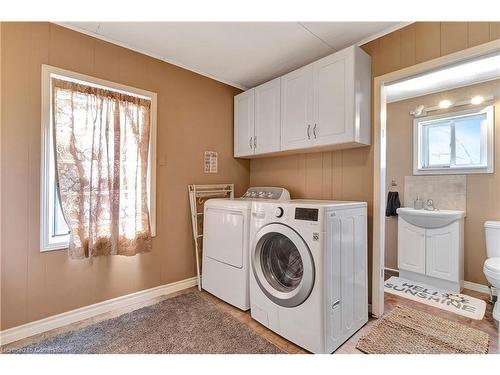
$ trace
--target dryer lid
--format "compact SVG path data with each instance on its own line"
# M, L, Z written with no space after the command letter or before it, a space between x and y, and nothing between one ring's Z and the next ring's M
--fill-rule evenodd
M250 200L241 199L219 198L213 198L206 201L204 205L204 209L211 208L218 208L234 210L250 210L252 203Z

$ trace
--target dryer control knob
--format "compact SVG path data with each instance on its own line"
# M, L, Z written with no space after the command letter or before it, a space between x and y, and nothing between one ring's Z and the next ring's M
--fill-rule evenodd
M283 208L282 207L278 207L276 208L274 213L277 218L281 218L283 216L284 212Z

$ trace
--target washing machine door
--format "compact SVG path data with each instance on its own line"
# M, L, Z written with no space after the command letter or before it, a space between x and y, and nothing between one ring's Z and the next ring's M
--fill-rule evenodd
M315 275L314 261L308 246L301 236L291 228L283 224L273 223L260 228L254 239L254 246L251 253L251 260L253 272L258 285L268 298L278 305L286 307L294 307L299 305L307 299L314 285Z

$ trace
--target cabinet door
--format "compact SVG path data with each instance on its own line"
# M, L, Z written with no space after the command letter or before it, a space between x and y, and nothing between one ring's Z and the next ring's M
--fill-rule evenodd
M310 65L281 77L281 150L299 149L311 146L313 113L312 112L313 95L312 84L312 66Z
M458 241L459 237L459 223L457 222L443 228L428 229L426 233L426 275L456 282L459 278L458 272L459 260L459 245Z
M249 156L254 154L253 144L254 136L254 89L251 89L234 97L234 156L237 157Z
M400 217L398 219L398 268L401 270L405 270L418 273L425 274L426 260L426 246L425 235L426 233L424 228L420 228L409 223Z
M274 152L280 150L280 113L281 79L278 78L273 80L255 88L255 121L254 150L255 154Z
M314 145L318 146L325 145L330 145L354 141L354 125L352 117L353 103L351 98L353 94L353 58L351 49L349 49L326 57L318 61L313 64L314 102L314 120L313 131Z

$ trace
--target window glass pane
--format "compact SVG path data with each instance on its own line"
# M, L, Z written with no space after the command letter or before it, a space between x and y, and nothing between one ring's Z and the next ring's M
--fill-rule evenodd
M54 189L54 214L53 237L66 235L69 233L69 229L63 215L59 200L58 198L56 189Z
M414 121L415 130L419 134L414 139L414 147L418 152L418 159L413 159L414 173L418 174L489 173L494 173L492 156L494 149L494 141L492 137L494 126L494 106L487 107L454 112L434 117L425 117Z
M427 126L428 152L428 167L437 166L448 166L451 161L451 149L450 145L451 141L451 131L450 123L444 124L435 124Z
M455 121L455 133L456 155L456 165L464 166L465 165L481 165L481 126L482 122L485 118L484 114L461 118L456 120Z

